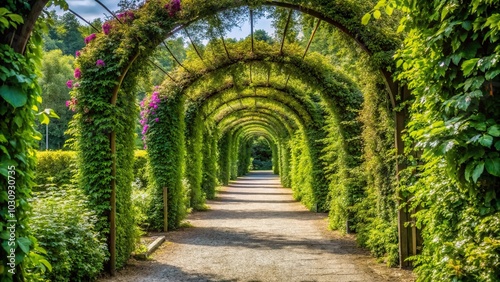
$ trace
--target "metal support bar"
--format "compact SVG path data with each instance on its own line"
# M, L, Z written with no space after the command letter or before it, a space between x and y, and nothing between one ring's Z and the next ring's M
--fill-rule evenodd
M181 63L176 57L173 53L168 46L165 41L162 42L163 44L166 48L169 53L179 66L180 66L188 72L191 73L188 69L184 67Z
M154 60L149 59L149 61L150 63L161 71L170 79L174 82L178 82L170 75L169 74L169 73L160 66L153 61Z
M124 23L109 9L109 8L100 1L98 0L94 0L99 4L109 13L119 22L122 24Z
M100 32L100 30L93 25L88 21L80 15L74 11L68 8L68 11L75 15L76 16L87 24L97 32Z
M218 28L221 38L222 43L226 54L228 59L231 60L231 58L228 51L224 38L224 34L219 26ZM215 16L218 22L221 22L220 18L216 15Z
M187 36L190 41L190 42L196 53L200 59L204 64L206 67L207 65L204 60L195 44L194 43L189 33L186 28L184 28L184 32L185 32Z
M318 21L313 31L309 40L306 48L304 54L303 53L302 59L304 59L309 49L314 37L316 32L320 25L321 21L321 19L318 19Z
M251 34L251 50L253 54L254 52L254 24L253 11L254 10L250 9L250 18Z
M286 37L288 30L289 25L291 18L293 10L289 9L289 12L286 24L285 25L284 32L280 48L280 54L283 54L283 50Z

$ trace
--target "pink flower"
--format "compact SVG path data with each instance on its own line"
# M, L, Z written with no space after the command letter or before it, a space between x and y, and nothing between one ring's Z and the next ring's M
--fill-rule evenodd
M100 59L99 58L96 62L96 66L99 67L104 67L105 65L104 61Z
M181 7L180 0L172 0L170 3L165 5L165 9L166 8L168 12L170 17L174 17L175 16L177 12L181 10Z
M109 34L112 27L110 23L109 22L105 22L102 26L102 30L105 35L108 35Z
M74 112L76 111L76 106L78 102L76 98L72 97L74 98L70 98L72 99L65 102L66 106L67 107Z
M91 34L85 38L85 44L88 44L96 38L96 34L94 33Z
M121 21L125 22L126 23L134 20L135 15L134 14L132 11L128 11L121 13L117 14L117 18Z
M72 85L77 88L80 87L80 83L77 82Z
M76 57L78 57L82 54L81 53L80 51L76 51L75 54Z
M155 118L155 122L159 122L159 118Z
M72 80L68 80L66 83L66 86L71 89L73 86L73 81Z
M79 68L76 68L74 72L74 76L76 79L80 79L81 77L81 72Z

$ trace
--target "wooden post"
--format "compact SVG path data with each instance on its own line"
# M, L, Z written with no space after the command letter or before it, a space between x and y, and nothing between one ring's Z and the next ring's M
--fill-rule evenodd
M111 207L109 219L110 226L109 243L110 260L109 261L109 273L114 277L116 270L116 132L113 131L110 136L110 141L112 161L112 169L111 173L112 175L111 184L110 207Z
M110 259L108 265L108 270L113 277L116 273L116 219L117 215L116 208L116 181L117 171L116 167L117 163L116 148L116 131L113 130L109 136L112 163L111 168L111 184L110 207L109 219L110 229L108 239L108 243L110 255ZM118 92L123 81L128 71L132 65L134 61L138 58L139 54L138 52L132 59L122 75L120 76L118 85L116 85L114 89L111 98L110 103L114 108L116 105L118 96Z
M416 252L416 241L412 238L415 237L416 230L413 230L413 224L405 226L407 223L411 221L409 208L406 204L404 207L398 209L398 233L399 245L400 267L402 268L411 266L410 262L405 260ZM397 159L396 175L398 183L400 182L400 173L406 166L399 157L404 155L404 143L402 139L402 132L405 127L405 120L407 116L407 111L403 109L395 113L395 144L398 158ZM409 91L405 88L401 90L399 103L406 101L409 97ZM397 202L398 206L407 202L407 200L398 188L397 193Z
M168 230L168 198L167 187L163 187L163 193L164 217L164 232L167 232Z

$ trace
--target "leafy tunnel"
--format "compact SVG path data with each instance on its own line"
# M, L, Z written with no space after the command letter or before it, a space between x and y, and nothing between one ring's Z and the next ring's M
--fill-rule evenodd
M123 265L131 250L131 235L126 227L130 222L130 168L128 164L132 152L135 104L134 97L138 78L149 69L150 56L156 48L165 48L178 65L173 71L163 71L165 78L141 103L143 133L148 153L152 191L149 220L151 228L161 230L177 228L189 209L205 209L205 199L214 197L217 186L248 172L250 141L254 136L265 134L272 148L275 173L279 173L283 186L292 188L294 197L311 210L329 213L331 228L347 231L361 230L363 218L357 207L365 196L364 182L358 175L362 162L361 134L363 126L358 117L363 107L363 88L326 57L316 52L308 52L322 20L348 36L344 39L367 56L386 53L396 40L384 34L378 27L370 33L357 20L348 18L361 14L362 8L342 6L344 18L338 13L325 14L332 6L322 12L308 8L302 3L294 4L275 2L249 3L207 3L207 7L185 2L180 12L156 2L147 2L133 17L110 21L111 31L92 39L77 60L80 85L72 91L73 98L78 101L73 130L78 133L76 147L80 155L81 185L88 194L102 196L90 198L101 216L99 228L110 231L109 238L111 257L111 264ZM254 38L253 27L245 41L235 42L224 38L224 29L232 25L231 18L247 17L253 26L254 14L275 13L281 39L272 43ZM295 9L301 11L313 26L307 46L297 44L288 34L299 19L292 16ZM175 57L163 39L183 30L191 41L191 50L182 62ZM389 75L378 66L364 63L372 72L372 80L393 83ZM387 104L394 100L395 93L387 90L378 91ZM95 68L96 59L107 62L106 68ZM397 216L394 205L387 224ZM385 203L396 197L394 189ZM102 199L112 199L109 207ZM391 233L391 241L398 234ZM277 7L265 8L268 4Z
M131 198L137 117L141 116L142 133L147 150L151 195L148 218L150 228L165 231L178 228L190 209L206 209L206 200L216 197L216 187L249 172L251 144L257 136L266 139L272 153L273 172L279 175L283 186L291 188L294 197L312 211L328 213L330 227L345 232L356 232L358 242L390 265L408 266L415 262L423 278L468 275L473 278L499 275L494 259L485 264L489 274L474 266L465 271L461 264L469 258L476 262L484 250L498 261L498 192L500 133L497 110L498 75L497 14L490 15L487 9L499 7L493 0L462 6L446 1L388 1L230 0L206 1L150 0L136 9L109 18L98 31L85 39L87 45L78 53L71 92L71 103L75 113L69 131L78 162L78 185L89 198L89 204L98 216L96 228L107 240L110 273L124 265L134 248L133 217ZM5 65L0 68L2 103L0 107L1 181L7 183L7 167L16 166L19 198L16 203L19 223L17 234L27 245L36 242L27 227L35 158L34 147L39 134L32 127L41 91L35 81L41 39L35 23L47 1L13 1L7 7L23 16L1 16L1 55ZM258 36L253 24L260 18L270 19L276 31L274 37ZM248 36L240 40L229 39L226 34L244 20L251 24ZM150 79L153 72L156 80L139 107L137 100L141 80ZM168 43L177 36L183 36L185 58L180 58ZM162 54L176 66L166 70L156 62ZM370 17L381 18L381 8L392 17L365 25ZM20 261L31 252L16 249ZM463 30L455 35L452 31L460 26ZM7 196L1 194L0 202L7 202ZM10 277L4 268L0 277ZM64 6L65 1L49 1ZM7 214L0 218L7 223Z

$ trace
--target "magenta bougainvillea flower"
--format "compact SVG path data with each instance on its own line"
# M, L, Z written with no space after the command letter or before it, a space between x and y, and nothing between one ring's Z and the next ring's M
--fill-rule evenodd
M68 80L66 83L66 85L68 88L72 88L73 86L73 81L72 80Z
M80 51L76 51L75 54L76 57L78 57L82 54L81 53Z
M117 18L121 21L125 23L133 21L135 17L134 13L131 11L127 11L122 13L117 14Z
M99 67L104 67L105 65L104 61L100 59L99 58L96 62L96 66Z
M165 5L165 7L167 10L171 18L175 16L177 12L181 10L181 5L180 0L172 0L170 3Z
M80 79L81 77L81 72L79 68L76 68L74 72L74 76L76 79Z
M150 97L145 97L140 103L142 109L140 115L141 113L141 118L140 123L143 127L142 132L142 140L146 143L146 134L151 126L151 122L159 123L159 118L155 117L156 113L156 108L157 110L161 101L160 94L157 90L160 88L157 86L154 87L155 90Z
M102 30L105 35L108 35L110 32L112 27L110 23L109 22L105 22L102 26Z
M84 39L86 45L87 44L88 44L96 38L96 35L97 34L93 33L91 34Z
M76 98L72 97L74 98L70 98L72 99L65 102L67 108L68 107L71 111L75 112L76 111L76 107L78 102Z

